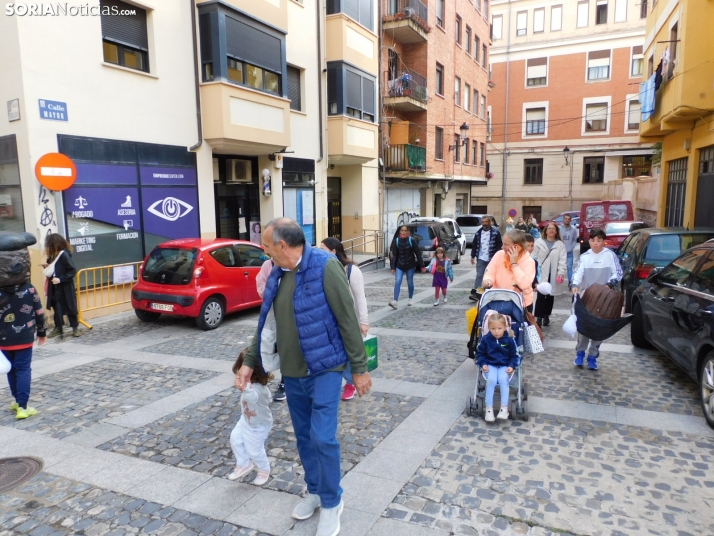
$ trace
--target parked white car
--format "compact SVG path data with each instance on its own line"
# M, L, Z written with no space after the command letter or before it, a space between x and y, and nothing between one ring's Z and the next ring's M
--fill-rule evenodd
M461 256L465 254L467 236L462 230L458 223L454 219L445 217L418 217L411 220L410 223L427 222L435 222L444 223L449 231L455 236L459 243L460 251Z

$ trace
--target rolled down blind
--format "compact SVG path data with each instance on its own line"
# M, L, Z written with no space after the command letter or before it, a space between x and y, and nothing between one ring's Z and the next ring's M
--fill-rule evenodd
M640 122L641 112L641 107L639 101L631 101L630 103L628 121L629 125L635 125Z
M243 61L278 73L282 73L282 45L280 39L228 16L226 16L226 45L228 54Z
M101 4L102 8L108 8L113 11L120 12L124 10L133 10L135 15L101 15L102 34L104 39L145 51L148 51L148 42L146 18L146 11L138 7L126 3L119 0L101 0Z
M363 112L374 116L375 110L375 83L371 80L367 78L362 78L363 100Z
M352 108L359 110L362 110L361 83L361 76L348 70L346 73L346 106Z
M545 120L545 108L539 108L537 109L530 109L526 110L526 120L530 121L539 120Z
M212 33L211 14L207 13L199 16L200 47L201 57L202 61L205 62L212 61Z
M527 78L539 78L546 77L547 69L547 58L533 58L527 60Z
M610 62L610 50L604 50L600 51L593 51L588 53L588 67L592 67L609 66Z
M596 120L607 120L607 105L599 105L591 105L587 106L587 120L593 121Z
M290 108L298 111L302 109L301 104L300 75L300 70L289 66L287 70L288 72L288 97L291 101Z

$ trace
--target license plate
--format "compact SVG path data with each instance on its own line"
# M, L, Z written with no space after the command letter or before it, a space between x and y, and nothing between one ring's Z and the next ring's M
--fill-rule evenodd
M174 307L173 305L167 304L156 303L152 303L150 306L151 309L172 312Z

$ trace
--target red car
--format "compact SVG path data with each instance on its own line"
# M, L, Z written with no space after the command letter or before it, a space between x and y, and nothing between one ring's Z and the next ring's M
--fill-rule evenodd
M200 239L180 239L163 243L155 247L140 266L139 282L132 288L132 305L138 318L143 321L155 321L161 314L194 317L198 326L206 330L214 329L220 325L226 313L259 306L263 302L256 290L256 277L266 257L262 247L246 241L227 239L204 240Z
M631 232L640 229L646 228L648 227L646 223L639 221L619 221L617 222L611 222L606 224L603 230L606 235L604 242L605 247L613 250L617 250Z

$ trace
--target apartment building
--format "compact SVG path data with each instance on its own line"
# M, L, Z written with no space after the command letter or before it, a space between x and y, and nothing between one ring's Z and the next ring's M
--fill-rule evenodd
M649 99L642 99L650 104L644 109L646 120L639 126L642 141L662 143L662 177L659 193L658 225L696 227L697 226L714 227L714 212L710 209L714 195L714 86L714 64L712 60L712 47L701 44L711 42L711 29L714 24L714 3L682 0L659 0L648 10L644 53L646 57Z
M0 120L0 230L29 230L40 238L32 253L38 260L46 234L60 231L75 247L74 261L79 268L137 261L163 240L186 237L231 238L260 241L260 224L282 214L298 220L312 245L329 235L348 238L378 226L378 144L376 8L368 0L358 3L336 0L212 0L180 2L102 0L97 7L76 0L64 11L29 13L25 6L0 16L0 100L7 105L7 115ZM77 168L77 182L65 192L47 192L35 178L35 164L41 155L58 151L72 158Z
M644 68L643 48L647 10L642 3L631 0L583 0L570 2L533 0L494 0L492 4L493 47L491 51L492 77L495 87L491 93L492 141L488 170L494 175L483 188L472 194L473 201L502 221L513 211L518 215L534 215L538 220L551 218L566 210L578 210L583 201L631 192L635 177L651 176L651 144L639 140L640 106L638 94ZM617 189L607 190L607 183L619 180ZM655 219L653 211L637 216Z
M431 216L456 216L470 211L472 184L486 184L487 102L489 89L489 0L432 1L427 4L419 0L381 0L381 24L382 111L381 134L385 189L385 227L393 232L397 224L414 215Z

